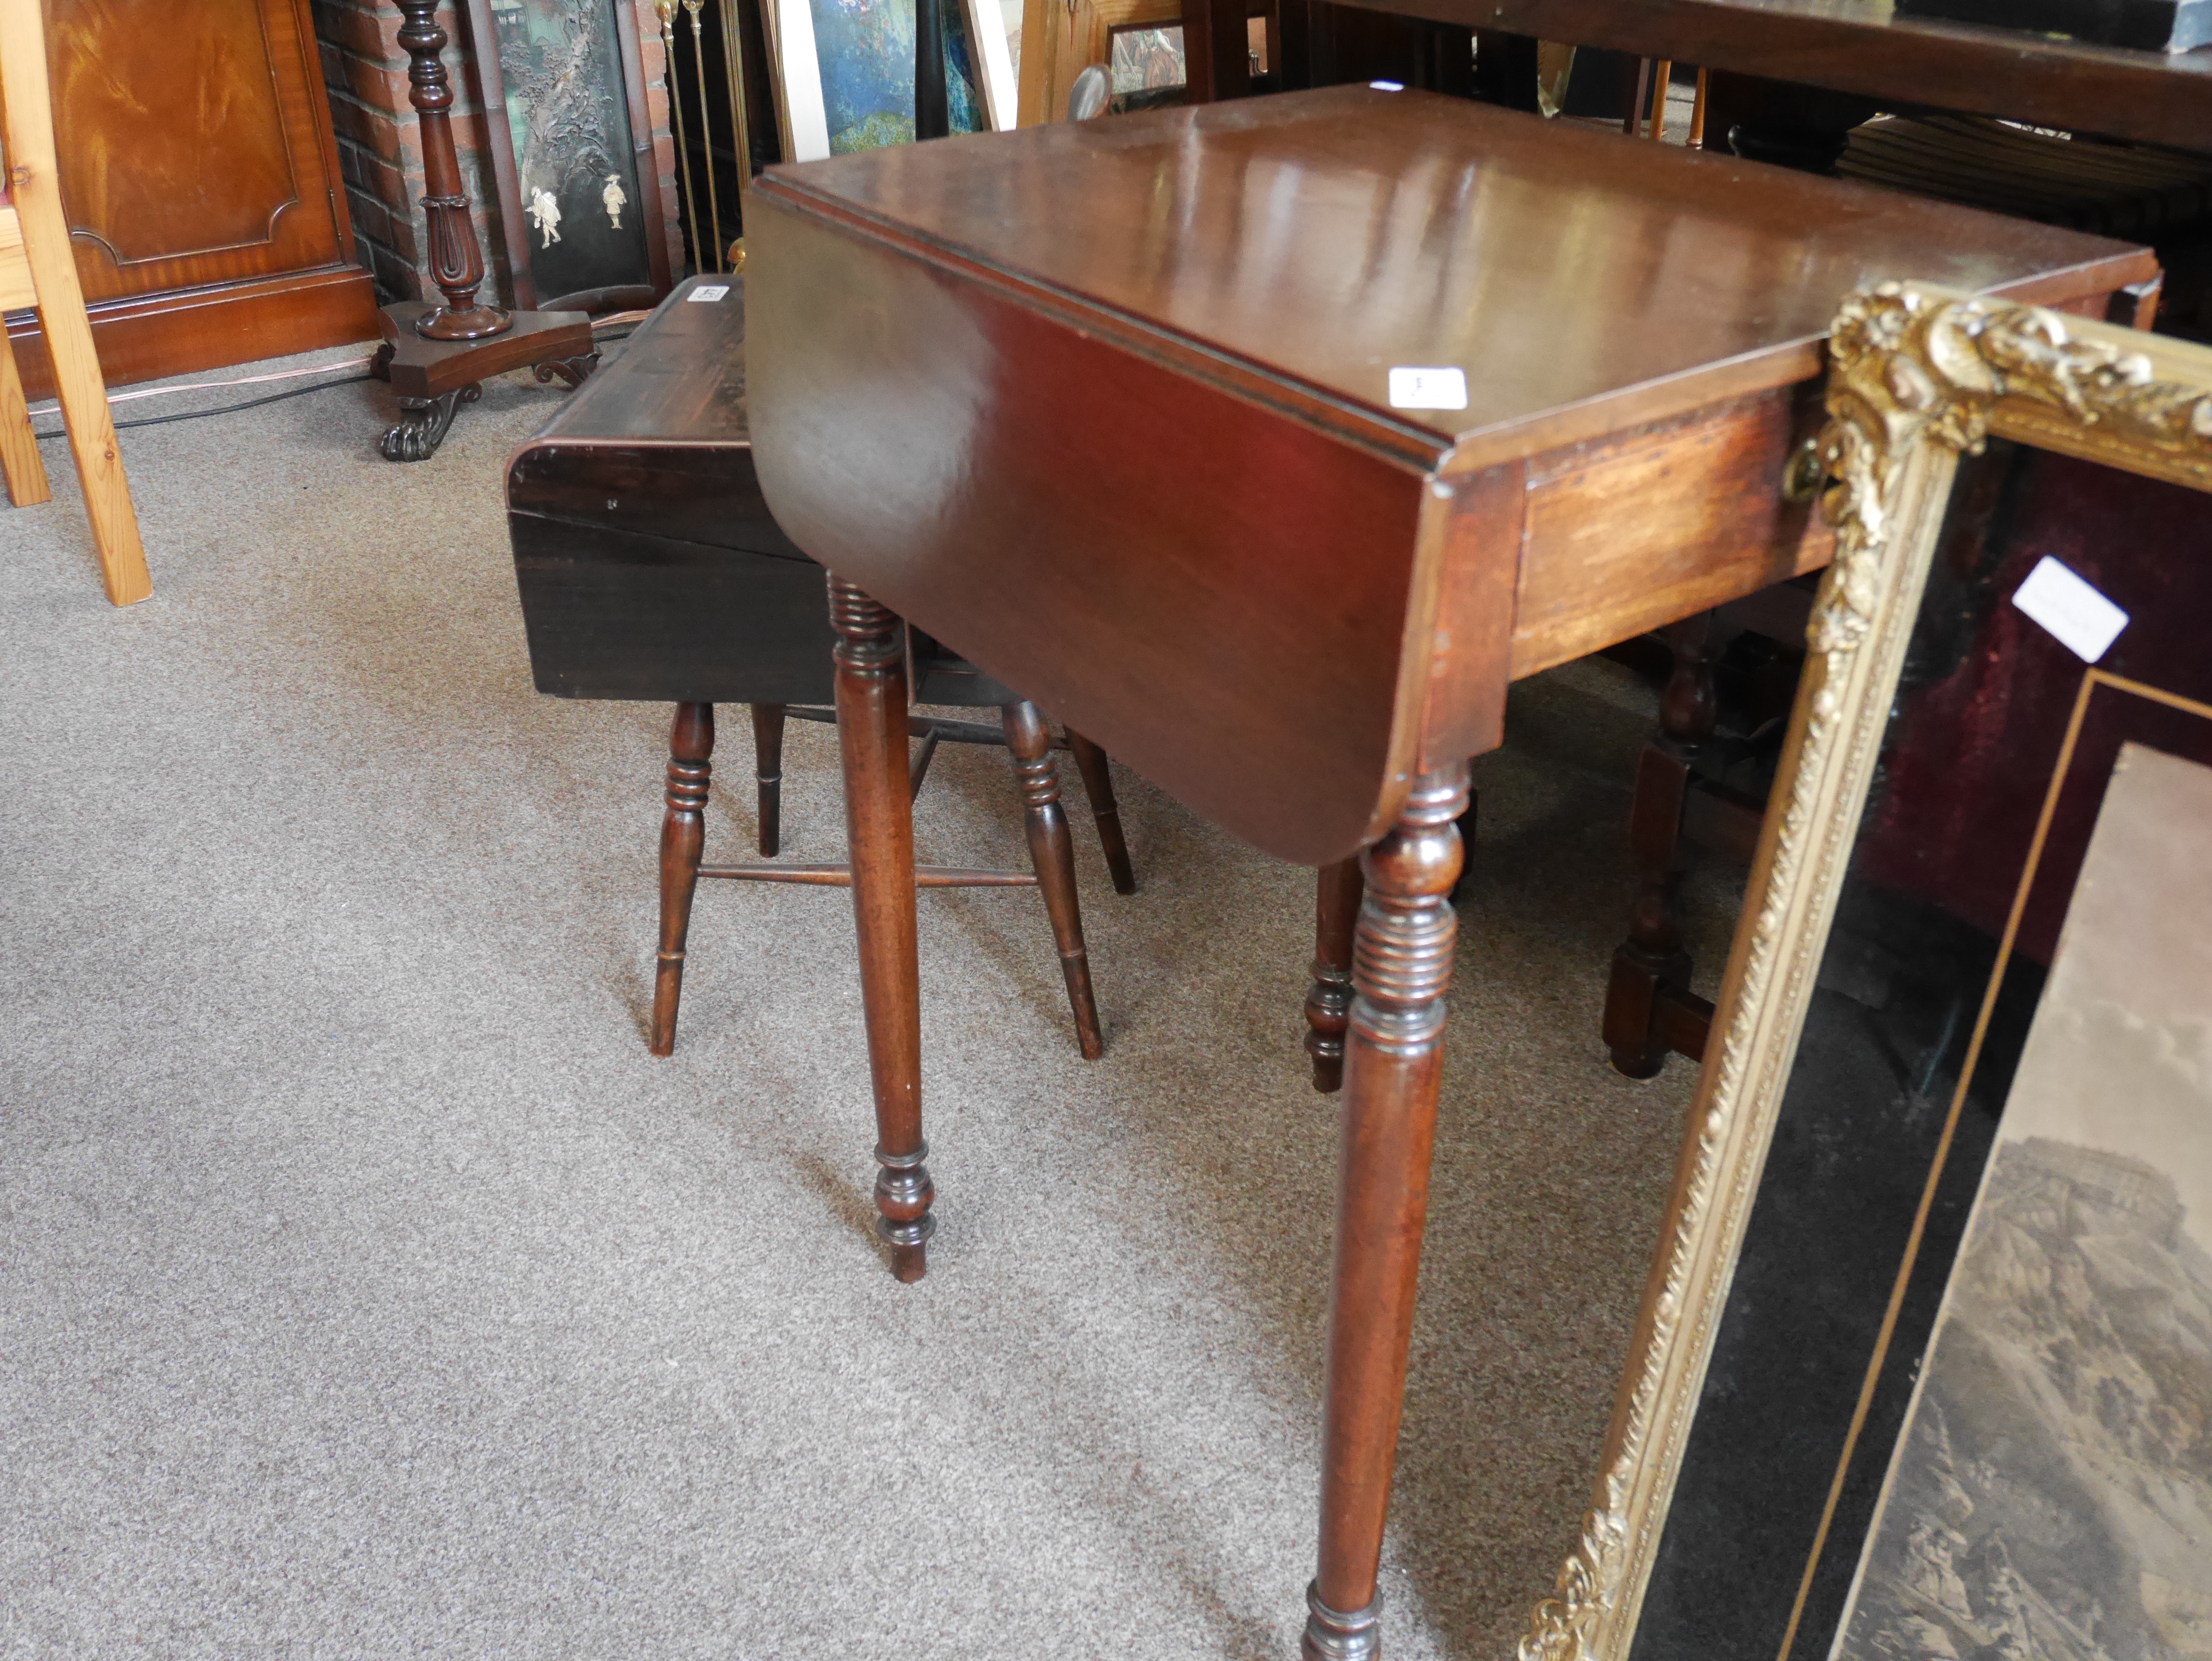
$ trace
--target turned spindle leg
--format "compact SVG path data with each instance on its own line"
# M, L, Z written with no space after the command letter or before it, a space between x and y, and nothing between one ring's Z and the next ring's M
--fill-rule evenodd
M831 622L835 633L836 696L862 995L878 1139L874 1155L880 1168L874 1192L879 1237L891 1248L893 1273L903 1283L921 1280L927 1269L927 1244L936 1226L930 1210L933 1193L921 1130L917 923L908 780L906 666L898 618L860 589L831 574L828 581Z
M1655 1034L1655 1022L1662 992L1687 990L1692 964L1682 944L1675 895L1683 873L1680 833L1694 759L1715 728L1717 703L1708 641L1711 613L1672 625L1664 633L1674 658L1671 674L1660 704L1660 733L1641 751L1632 802L1630 838L1640 888L1631 911L1629 937L1614 953L1601 1029L1614 1068L1631 1078L1649 1078L1663 1066L1668 1049Z
M763 858L775 858L780 851L780 792L781 776L781 754L787 707L781 703L757 703L750 706L755 741L757 792L758 849Z
M1070 728L1066 730L1068 747L1076 762L1095 819L1102 849L1115 891L1126 897L1137 891L1133 870L1118 812L1107 753L1094 742Z
M1364 887L1358 856L1321 867L1317 873L1316 953L1311 967L1313 983L1304 1007L1309 1031L1304 1043L1311 1061L1314 1089L1323 1093L1334 1093L1342 1086L1344 1041L1352 998L1352 970L1353 935Z
M1419 776L1395 826L1362 858L1367 891L1355 932L1352 1005L1346 1039L1334 1254L1329 1322L1318 1573L1310 1588L1302 1652L1306 1661L1365 1661L1380 1654L1377 1578L1407 1366L1443 1056L1443 1034L1457 923L1447 897L1462 866L1456 818L1468 800L1464 764Z
M1049 728L1034 705L1025 702L1006 705L1002 715L1018 790L1023 800L1030 855L1053 930L1082 1054L1087 1059L1097 1059L1103 1051L1084 939L1070 840L1051 750Z
M660 1057L672 1055L690 914L702 859L704 810L709 790L714 732L714 707L711 703L685 703L677 704L672 727L660 851L660 926L650 1044L651 1053Z

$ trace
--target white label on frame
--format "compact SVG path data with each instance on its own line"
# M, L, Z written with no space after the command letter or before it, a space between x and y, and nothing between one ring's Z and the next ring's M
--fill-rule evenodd
M2130 620L2129 616L2085 580L2054 557L2045 556L2013 595L2013 604L2088 664L2097 663Z
M1468 402L1464 372L1457 367L1393 367L1389 372L1389 399L1393 408L1424 410L1465 410Z
M690 302L718 301L725 298L730 291L730 285L705 284L694 289L687 297Z

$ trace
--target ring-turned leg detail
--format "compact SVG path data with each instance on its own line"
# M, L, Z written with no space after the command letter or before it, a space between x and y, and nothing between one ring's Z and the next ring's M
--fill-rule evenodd
M714 709L711 703L685 703L677 704L672 727L660 851L659 946L656 967L650 1050L657 1057L672 1055L690 916L703 848L703 813L710 788Z
M1419 777L1394 827L1362 857L1366 891L1354 936L1353 995L1346 1036L1334 1256L1329 1321L1319 1555L1303 1645L1305 1661L1364 1661L1380 1654L1376 1581L1400 1421L1425 1208L1456 922L1448 898L1462 863L1456 818L1468 804L1468 772L1463 763Z
M1323 1658L1323 1661L1365 1661L1380 1654L1379 1600L1373 1600L1358 1612L1347 1613L1331 1609L1321 1597L1316 1583L1310 1583L1307 1593L1309 1614L1302 1649L1306 1656Z
M1309 1029L1304 1044L1311 1060L1313 1087L1322 1093L1335 1093L1342 1085L1344 1044L1352 998L1352 941L1364 886L1358 856L1322 867L1317 873L1316 953L1311 967L1313 983L1304 1007Z
M933 1190L926 1169L920 1092L918 952L912 826L909 805L906 665L898 618L860 589L832 574L828 578L840 747L843 770L851 878L869 1060L878 1133L878 1232L891 1249L893 1273L902 1282L919 1281L926 1272Z
M1103 1043L1083 933L1070 838L1051 749L1049 728L1035 705L1024 702L1006 705L1001 713L1024 812L1032 862L1054 934L1080 1049L1086 1060L1103 1056Z

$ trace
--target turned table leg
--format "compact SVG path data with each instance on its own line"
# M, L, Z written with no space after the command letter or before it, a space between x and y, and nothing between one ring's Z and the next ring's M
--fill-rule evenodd
M1103 1042L1083 934L1070 838L1052 755L1049 728L1034 704L1023 702L1006 705L1001 715L1023 805L1031 860L1055 940L1081 1051L1087 1061L1103 1056Z
M1105 861L1116 892L1131 896L1137 890L1133 870L1118 812L1107 753L1096 743L1071 728L1066 730L1067 746L1076 762L1092 812Z
M933 1195L921 1130L917 923L908 762L908 703L905 659L896 617L856 587L830 574L828 581L831 621L835 633L836 694L860 977L878 1138L874 1155L880 1168L874 1192L879 1237L891 1248L893 1273L902 1282L918 1281L927 1271L927 1243L935 1227L930 1208Z
M1692 964L1683 946L1675 897L1681 876L1680 830L1693 760L1715 729L1717 702L1708 640L1711 613L1672 625L1663 632L1674 659L1669 681L1661 698L1659 733L1641 752L1632 800L1630 842L1641 882L1631 911L1629 935L1614 953L1601 1028L1615 1069L1632 1078L1656 1075L1665 1062L1668 1049L1654 1031L1662 992L1687 990Z
M676 706L672 727L660 852L659 946L656 967L650 1050L657 1057L672 1055L690 916L703 846L703 813L709 790L714 738L714 705L684 702Z
M1364 890L1359 859L1356 856L1321 868L1317 873L1316 953L1311 967L1313 983L1304 1007L1310 1029L1304 1043L1311 1060L1313 1086L1318 1092L1333 1093L1340 1088L1343 1076L1344 1039L1352 1001L1352 972L1353 935Z
M780 851L780 814L781 763L787 706L781 703L757 703L749 706L755 739L757 797L758 849L762 858L775 858Z
M1468 771L1463 764L1419 776L1395 826L1362 857L1366 891L1355 932L1352 977L1355 993L1346 1036L1334 1256L1329 1318L1319 1555L1302 1648L1305 1661L1364 1661L1380 1654L1378 1569L1400 1421L1427 1193L1456 922L1448 897L1462 864L1456 818L1467 804Z

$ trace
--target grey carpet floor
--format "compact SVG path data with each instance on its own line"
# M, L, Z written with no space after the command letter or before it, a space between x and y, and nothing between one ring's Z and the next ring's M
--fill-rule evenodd
M1300 1049L1311 880L1226 838L1126 770L1117 779L1143 888L1113 896L1068 772L1108 1055L1079 1058L1036 896L1011 891L924 897L925 1103L942 1220L925 1283L895 1285L869 1233L872 1129L847 901L838 891L709 885L700 898L678 1054L646 1053L665 709L543 699L532 690L500 499L503 459L556 406L551 392L498 381L428 465L391 467L373 453L389 399L368 385L123 436L156 584L150 601L118 612L102 600L64 446L46 444L55 502L0 514L0 1652L13 1656L1290 1657L1311 1560L1335 1107L1308 1089ZM1506 749L1478 764L1484 824L1461 947L1430 1230L1385 1583L1388 1652L1402 1659L1505 1656L1575 1535L1670 1173L1691 1068L1638 1086L1607 1070L1595 1024L1630 881L1620 828L1649 700L1603 666L1579 666L1516 689ZM1022 843L1003 751L945 751L918 811L923 858L1018 862ZM787 853L838 857L834 733L798 726L787 756ZM726 721L708 853L746 857L752 828L748 739ZM1731 902L1723 873L1696 890L1701 970L1718 971Z

